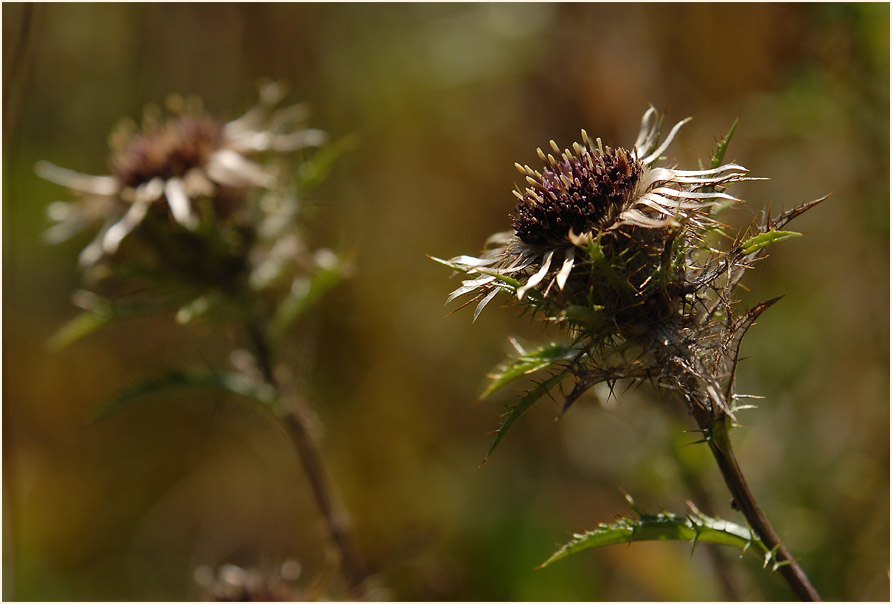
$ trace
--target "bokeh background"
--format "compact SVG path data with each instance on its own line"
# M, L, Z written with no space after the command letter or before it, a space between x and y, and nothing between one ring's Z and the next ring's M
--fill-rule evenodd
M707 158L736 116L741 122L727 156L767 179L734 189L750 202L728 219L745 226L767 203L778 210L835 191L832 198L791 225L809 236L777 245L748 280L747 303L785 294L748 335L739 390L766 396L734 434L741 463L763 507L826 600L889 600L889 6L856 4L622 4L45 4L3 4L3 598L22 600L146 600L199 598L192 571L199 564L271 565L293 557L310 584L334 569L302 471L283 432L245 402L209 397L184 397L147 404L95 425L87 421L97 405L127 385L165 368L213 360L228 335L210 327L185 330L167 316L117 325L59 352L47 352L46 339L77 312L69 298L79 282L75 258L85 238L50 248L41 241L46 204L68 194L33 175L39 158L86 173L106 173L106 136L115 122L174 92L198 94L221 117L236 117L253 103L259 77L286 79L292 99L313 104L312 125L358 141L315 195L307 229L312 243L356 252L357 273L295 330L295 375L316 410L325 462L384 597L403 600L708 600L727 598L707 548L675 543L635 544L590 551L541 571L532 570L571 534L630 511L619 489L626 489L644 509L682 512L693 491L684 474L698 475L711 511L741 523L703 446L684 446L696 439L683 412L639 388L613 400L589 396L556 423L557 404L544 399L519 422L485 466L479 467L504 404L514 401L520 387L476 404L487 373L509 349L508 335L535 340L551 336L509 307L490 306L473 326L468 308L446 319L445 297L458 282L424 255L476 254L489 234L508 228L516 161L533 164L536 146L576 141L580 127L614 145L630 145L649 102L668 113L668 122L694 116L670 151L682 166ZM724 550L738 598L790 599L782 580Z

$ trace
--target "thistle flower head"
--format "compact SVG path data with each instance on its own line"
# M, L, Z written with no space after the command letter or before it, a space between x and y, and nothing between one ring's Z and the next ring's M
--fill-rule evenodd
M562 152L552 140L552 147L560 159L537 149L539 156L546 165L542 173L527 166L515 165L530 185L522 192L516 189L514 193L520 200L516 207L517 216L511 216L516 236L526 244L546 247L565 244L571 232L582 233L610 225L637 194L638 185L644 168L634 155L622 148L598 147L593 149L584 130L583 133L584 147L575 142L573 152L568 149Z
M136 188L157 178L168 180L175 178L183 178L193 170L203 170L211 162L214 152L221 147L223 137L222 123L206 114L196 111L174 116L159 124L151 124L146 132L133 133L120 129L112 135L111 144L114 152L110 159L112 173L124 187Z
M75 201L51 203L46 210L53 223L44 236L51 242L61 241L84 229L98 226L98 233L79 255L87 290L75 300L97 327L122 316L176 309L176 321L187 324L197 318L224 319L247 312L254 316L270 316L270 337L280 338L314 299L348 275L353 268L348 256L306 244L301 219L302 201L338 157L337 146L324 153L303 153L294 158L285 152L324 145L327 137L322 131L306 128L307 106L278 107L285 90L275 82L261 87L259 103L238 119L226 123L206 112L198 98L169 97L165 114L152 105L146 108L141 125L123 119L111 133L108 176L83 175L42 161L36 166L40 176L69 188L77 195ZM55 346L64 346L86 333L66 325L53 339Z
M732 183L746 179L746 169L734 163L703 170L684 170L656 165L687 119L676 124L661 143L657 112L652 108L644 114L638 138L630 150L605 146L599 138L593 142L583 130L582 141L563 151L551 140L552 153L537 152L544 165L542 171L516 164L528 187L513 192L519 200L512 220L514 232L496 234L490 239L491 247L479 257L458 256L447 263L476 278L465 280L449 299L473 292L482 298L474 318L499 291L511 291L519 299L534 303L550 296L574 305L606 302L591 300L594 286L608 278L591 273L591 257L587 250L609 258L630 289L610 304L637 304L648 284L654 284L655 271L666 271L666 248L681 235L692 237L714 223L707 210L715 204L738 201L723 191ZM589 269L573 271L579 262L589 263ZM588 250L594 244L599 250ZM576 285L568 291L568 283Z
M627 378L682 392L691 404L709 413L733 416L732 384L740 341L748 328L769 302L741 314L734 309L734 291L742 276L767 244L796 235L780 228L815 202L797 207L772 220L769 216L742 236L738 235L728 249L719 249L711 232L724 230L714 217L726 205L740 201L726 192L733 183L751 179L742 165L721 162L733 127L706 169L685 170L662 164L663 156L687 119L676 124L663 139L657 114L653 107L644 114L638 138L630 148L612 148L582 132L582 142L562 151L552 140L550 154L539 150L542 170L516 164L527 185L513 192L518 201L512 220L514 230L491 236L483 254L438 261L465 275L461 285L450 294L448 301L464 296L477 303L474 318L500 293L505 293L543 319L563 326L572 338L569 345L552 344L532 351L518 347L518 355L498 370L488 393L514 378L548 367L552 373L517 404L522 410L568 375L576 379L564 408L596 383ZM509 414L495 442L516 416Z
M254 191L274 189L280 182L274 169L255 161L254 156L267 151L288 151L321 144L326 138L321 131L303 128L302 122L308 113L303 105L275 109L283 96L283 88L277 84L267 84L261 90L261 102L239 119L225 123L206 113L197 99L174 96L167 101L169 114L165 119L157 108L147 106L141 129L133 121L123 120L109 137L112 153L109 160L111 174L102 177L81 174L42 161L35 168L41 177L71 189L79 198L76 202L51 204L48 209L49 218L55 223L45 235L50 242L63 241L95 221L103 221L98 234L80 255L80 266L88 268L116 253L122 241L150 215L167 215L177 225L187 231L194 231L202 220L199 201L206 198L210 203L216 219L226 217Z

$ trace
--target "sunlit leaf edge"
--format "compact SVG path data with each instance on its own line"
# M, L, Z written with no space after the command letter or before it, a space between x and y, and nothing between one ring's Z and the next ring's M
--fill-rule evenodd
M569 346L552 343L531 351L525 351L517 356L511 358L501 365L489 376L491 381L480 397L483 400L505 385L518 378L549 367L566 358Z
M636 508L637 518L623 517L610 524L600 524L594 530L574 535L572 540L563 545L547 560L537 568L543 568L572 554L599 547L639 541L688 541L694 546L699 542L711 543L741 548L742 554L749 552L758 557L766 567L775 556L752 532L749 528L718 518L707 516L691 505L691 513L685 516L667 512L655 514L641 513Z
M507 431L519 418L524 413L553 387L560 383L569 374L562 372L554 375L540 382L532 389L512 406L502 417L502 423L496 432L495 437L483 461L484 463L493 452L505 435Z

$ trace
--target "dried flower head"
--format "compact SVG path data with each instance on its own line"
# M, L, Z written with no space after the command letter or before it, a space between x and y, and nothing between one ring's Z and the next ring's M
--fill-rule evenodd
M483 296L473 318L501 291L512 290L520 300L543 283L540 294L547 297L555 284L560 292L565 290L576 263L577 248L595 240L610 246L619 254L624 250L630 262L640 252L662 253L662 246L682 229L702 229L714 222L705 212L712 206L737 200L723 191L731 184L745 179L746 169L734 163L703 170L686 170L654 166L689 118L676 124L661 145L658 113L651 107L643 116L639 135L631 150L606 146L597 138L594 145L583 129L582 142L562 151L554 141L550 142L554 155L537 150L544 167L542 172L516 163L528 186L513 193L519 199L513 219L514 233L500 233L490 238L488 250L480 257L459 256L448 261L464 272L481 273L480 277L464 281L451 295L450 299L472 292ZM638 278L639 286L647 283L649 277L642 272Z
M562 151L552 140L552 154L537 150L543 164L542 171L516 164L527 185L513 192L519 201L511 219L515 230L492 235L483 254L436 260L466 275L461 285L450 294L448 301L467 295L477 302L474 318L502 291L546 320L560 324L572 340L529 351L517 345L517 356L500 367L487 394L517 377L543 369L553 372L510 411L496 440L531 403L570 375L575 381L564 408L595 384L629 378L683 393L691 405L707 413L734 416L732 384L740 342L747 329L770 302L737 314L733 293L742 276L767 244L796 235L779 229L815 202L797 207L772 220L767 212L762 222L736 238L728 249L718 249L717 242L724 229L714 216L739 200L725 192L734 183L750 179L744 166L721 162L733 129L722 142L707 169L684 170L658 163L687 119L676 124L662 142L658 114L652 107L643 116L639 135L631 149L612 148L582 132L582 142Z
M250 158L266 151L289 151L322 144L326 138L321 131L302 128L308 112L302 104L276 110L285 93L281 85L272 83L261 88L260 103L239 119L224 123L206 113L197 99L173 96L168 101L169 116L163 119L156 107L146 108L141 129L130 121L122 121L111 135L110 176L92 176L71 171L42 161L36 167L39 176L68 187L81 198L75 202L57 202L49 206L48 215L56 224L47 231L47 239L54 242L66 239L86 226L100 220L104 223L96 237L80 254L80 265L87 268L116 253L122 241L140 225L150 213L168 214L177 225L188 231L194 231L202 221L198 200L209 199L216 218L224 217L253 190L275 188L278 182L276 171Z

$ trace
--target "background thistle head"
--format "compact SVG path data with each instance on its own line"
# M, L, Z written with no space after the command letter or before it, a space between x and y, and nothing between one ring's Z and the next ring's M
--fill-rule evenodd
M38 175L70 188L77 198L72 202L55 202L47 212L55 223L46 233L51 243L66 239L83 229L99 229L80 255L80 264L94 278L137 264L158 274L166 272L178 279L202 283L229 291L254 283L267 282L269 278L249 278L254 266L262 262L264 275L270 273L269 260L288 247L296 260L303 251L300 245L285 246L283 242L295 238L293 221L299 209L297 185L291 168L283 166L284 154L325 143L324 132L304 126L308 113L304 104L278 108L285 90L279 82L262 85L259 102L239 119L224 122L205 111L198 97L168 96L166 113L153 105L146 106L140 125L129 119L121 120L110 135L109 176L93 176L76 173L43 161L37 164ZM312 255L302 263L312 266Z

